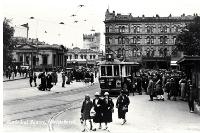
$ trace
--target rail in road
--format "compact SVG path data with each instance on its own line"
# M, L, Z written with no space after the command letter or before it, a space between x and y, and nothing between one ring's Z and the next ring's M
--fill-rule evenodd
M6 124L6 122L20 120L37 117L39 116L50 115L54 115L49 119L51 125L51 119L53 119L62 111L80 107L84 98L84 96L83 95L79 95L82 97L76 97L76 99L72 100L60 100L62 101L66 102L65 103L53 105L36 108L27 110L19 111L11 113L8 113L4 115L4 124ZM44 97L51 100L51 98L52 97L54 98L64 96L69 96L73 97L73 95L81 93L89 93L90 91L94 91L98 86L98 84L96 84L92 86L78 88L73 90L70 90L63 92L52 94L47 95L49 96L42 96L34 97L23 99L18 100L14 101L8 101L4 103L4 105L8 105L23 104L23 102L25 102L33 100L42 100ZM58 100L56 99L52 99L53 100Z

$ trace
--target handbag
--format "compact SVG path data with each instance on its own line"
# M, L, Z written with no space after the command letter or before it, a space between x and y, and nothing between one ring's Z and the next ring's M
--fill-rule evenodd
M123 111L127 112L128 111L128 107L127 106L123 106L122 109Z
M93 109L95 108L91 108L90 113L90 117L94 117L96 114L95 110Z

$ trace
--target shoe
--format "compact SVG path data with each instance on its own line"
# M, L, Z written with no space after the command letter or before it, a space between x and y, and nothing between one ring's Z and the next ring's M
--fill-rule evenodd
M194 113L195 112L191 110L190 113Z
M150 99L149 101L154 101Z
M97 129L101 129L102 127L101 126Z
M92 130L92 131L96 131L96 128L95 128L93 129Z
M85 130L85 129L81 131L83 132L87 131Z
M107 130L108 128L109 127L105 127L104 130Z

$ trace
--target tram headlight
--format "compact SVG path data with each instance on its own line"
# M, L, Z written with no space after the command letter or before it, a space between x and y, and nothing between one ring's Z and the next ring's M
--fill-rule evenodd
M116 80L116 87L121 87L121 80Z

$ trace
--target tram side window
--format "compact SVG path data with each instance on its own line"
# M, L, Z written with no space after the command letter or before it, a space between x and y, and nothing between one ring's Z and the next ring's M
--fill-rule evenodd
M107 76L112 76L112 66L107 66Z
M114 76L119 76L119 66L114 66Z
M105 76L106 75L105 66L101 66L101 76Z

